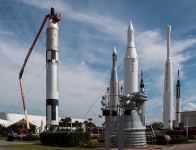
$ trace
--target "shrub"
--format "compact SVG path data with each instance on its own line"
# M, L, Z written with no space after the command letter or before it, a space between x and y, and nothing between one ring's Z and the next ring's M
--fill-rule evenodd
M196 135L191 135L188 137L192 140L196 140Z
M37 135L29 134L27 136L23 136L22 139L28 141L35 141L39 140L39 137Z
M157 139L156 142L156 144L164 145L167 144L167 140L165 139Z
M80 132L84 132L84 129L83 128L79 128L75 131Z
M156 139L164 139L166 138L162 135L158 135L157 134Z
M80 142L79 145L80 147L91 148L96 148L94 147L98 146L99 142L97 141L90 141L86 143L82 142Z
M181 138L178 138L177 141L179 143L185 143L189 141L189 138L185 137Z
M44 132L40 134L40 139L43 145L50 145L67 146L78 146L80 142L82 142L86 143L90 141L90 133L88 132Z
M188 142L189 139L185 137L182 135L171 135L170 138L171 136L171 141L170 139L169 144L184 143ZM167 140L163 137L165 136L156 136L156 142L157 144L161 144L162 145L167 144Z
M101 134L90 134L91 139L101 139Z

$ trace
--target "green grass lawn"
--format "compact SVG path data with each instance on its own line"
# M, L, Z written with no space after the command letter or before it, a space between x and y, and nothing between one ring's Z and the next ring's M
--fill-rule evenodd
M19 145L3 145L0 147L10 148L16 150L95 150L95 148L80 148L74 147L76 148L68 147L60 147L50 146L46 146L42 145L40 141L30 141L18 140L14 140L14 142L22 142L31 143L33 144ZM0 140L6 140L6 137L0 137Z
M67 147L60 147L50 146L46 146L39 144L30 144L26 145L11 145L1 146L7 148L11 148L15 150L95 150L95 148L79 148L75 147L77 148Z

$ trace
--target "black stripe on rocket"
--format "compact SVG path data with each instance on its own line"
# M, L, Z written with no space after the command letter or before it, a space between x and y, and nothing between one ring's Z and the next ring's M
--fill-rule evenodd
M51 107L51 120L56 120L56 106L59 106L59 100L55 99L47 99L46 102L46 112L47 112L47 107L49 104ZM49 120L48 115L47 113L46 114L46 120Z
M55 60L55 63L59 64L58 63L58 51L54 50L47 50L46 53L46 59L47 63L52 62L52 60Z

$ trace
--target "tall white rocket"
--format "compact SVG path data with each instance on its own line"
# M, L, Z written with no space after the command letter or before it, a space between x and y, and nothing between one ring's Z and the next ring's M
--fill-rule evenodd
M117 52L115 47L114 46L112 57L112 68L110 82L110 109L111 121L116 121L117 112L117 108L119 93L119 85L118 87L119 83L118 79L117 66Z
M173 127L173 95L173 84L172 67L172 62L170 56L170 41L171 27L172 26L168 25L166 30L167 34L167 58L165 64L165 70L164 87L163 104L163 129L172 129Z
M179 127L179 123L181 123L181 87L179 75L181 75L179 73L179 69L178 72L178 78L176 86L176 114L175 127Z
M134 92L138 92L138 58L135 47L134 40L134 31L133 26L131 20L127 31L127 46L125 55L124 60L124 94L132 93Z
M57 23L53 23L52 20L53 19L48 19L48 23L46 31L46 124L49 125L59 125L58 116L59 96L59 90L58 71L58 27ZM54 15L54 9L51 9L51 15Z

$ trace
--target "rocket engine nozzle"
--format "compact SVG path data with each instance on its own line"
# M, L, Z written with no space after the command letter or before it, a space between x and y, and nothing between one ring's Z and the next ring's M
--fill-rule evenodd
M54 23L54 24L60 21L61 19L61 14L60 13L56 13L55 15L55 9L52 7L51 6L51 11L49 17L49 19L52 19L52 23Z
M52 17L55 13L55 10L52 6L51 8L51 13L50 13Z

